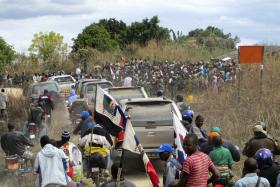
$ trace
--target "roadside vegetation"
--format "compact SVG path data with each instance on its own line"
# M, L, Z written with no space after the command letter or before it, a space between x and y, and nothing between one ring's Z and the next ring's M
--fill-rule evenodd
M141 22L137 21L128 25L121 20L112 19L102 19L85 27L73 40L73 46L71 47L64 41L62 35L53 31L35 33L28 49L28 54L19 54L15 53L14 49L1 38L0 45L0 66L9 71L20 73L23 69L28 75L37 72L53 71L57 70L72 71L78 66L86 70L92 70L94 66L109 62L114 63L119 60L122 56L128 59L133 57L157 61L174 60L186 63L192 62L193 63L203 60L208 60L212 57L215 57L234 50L236 45L239 41L238 36L232 36L231 33L225 33L220 29L212 26L202 29L195 29L185 34L181 31L175 31L169 28L161 27L159 18L155 16L149 19L145 17Z

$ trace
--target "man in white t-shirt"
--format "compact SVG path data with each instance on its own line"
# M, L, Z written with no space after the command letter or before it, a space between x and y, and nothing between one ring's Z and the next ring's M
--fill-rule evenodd
M7 94L6 94L4 89L2 87L0 94L0 117L4 117L6 110L7 106L8 98Z
M126 87L131 87L132 85L132 78L130 76L126 76L128 77L125 77L123 86Z

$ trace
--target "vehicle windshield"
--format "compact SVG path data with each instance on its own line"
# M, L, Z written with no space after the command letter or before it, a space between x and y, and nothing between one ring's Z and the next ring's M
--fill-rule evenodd
M119 101L123 99L141 98L145 98L144 94L142 92L141 88L137 88L125 89L119 88L121 89L113 89L108 91L110 95L114 98L115 98L116 101Z
M65 77L58 77L54 79L58 84L73 83L74 83L74 80L69 76Z
M133 126L145 126L143 127L150 126L169 126L173 124L172 107L171 103L168 103L164 102L160 103L156 102L157 103L145 103L129 104L126 106L130 108L128 112L131 117L131 121Z
M46 84L47 83L43 84L37 84L32 87L32 94L40 95L44 93L43 92L45 89L49 91L59 92L58 90L58 86L57 88L56 84L52 83Z
M102 89L108 88L112 86L109 82L103 82L105 83L101 83L95 84L97 83L93 84L88 84L86 87L86 91L87 95L89 93L95 93L96 91L97 85L98 85L102 88L104 88Z

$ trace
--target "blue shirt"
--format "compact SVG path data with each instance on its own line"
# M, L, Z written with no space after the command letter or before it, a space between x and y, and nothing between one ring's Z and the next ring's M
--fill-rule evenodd
M242 178L237 181L234 185L234 187L255 187L257 183L258 179L258 177L256 173L249 173L247 174ZM270 187L270 183L269 182L266 178L260 177L260 182L258 187Z
M171 155L168 159L166 163L166 166L164 174L165 178L165 182L164 187L169 187L170 184L175 180L176 174L180 174L178 173L180 172L182 167L180 163Z

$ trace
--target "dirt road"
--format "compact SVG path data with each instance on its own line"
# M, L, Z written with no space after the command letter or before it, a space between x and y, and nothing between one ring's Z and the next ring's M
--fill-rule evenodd
M127 172L126 176L125 176L127 180L131 181L139 187L152 187L152 185L148 177L145 172L130 171L128 172ZM162 171L160 171L158 170L162 170L162 165L161 161L156 161L158 162L153 162L153 164L156 169L159 173L158 172L161 184L160 186L162 186Z
M47 133L50 137L50 138L58 140L60 137L63 130L67 130L71 132L73 131L73 128L69 119L69 114L67 110L67 109L63 103L59 103L61 104L56 105L56 108L52 113L51 125L50 126ZM20 185L17 177L12 177L6 174L1 168L4 168L4 159L3 158L1 162L0 165L0 186L7 187L14 187L15 185L21 187L19 186L26 187L33 187L34 185L35 175L33 174L27 175L29 176L24 176L21 181L22 181ZM148 187L152 186L145 172L130 171L125 175L126 179L130 180L138 186L143 187ZM78 136L71 134L71 142L75 143L76 145L78 142L79 136ZM37 153L40 149L41 149L38 141L37 143L33 149L34 155L35 157ZM10 93L14 95L21 95L21 92L17 90L14 93L14 90L9 90ZM156 168L161 168L161 166L160 162L155 162L154 164ZM4 154L2 150L0 150L0 154L2 158L4 157ZM160 179L162 182L162 174L160 174Z
M50 129L48 134L49 134L51 138L59 139L63 130L69 130L71 133L73 130L73 128L69 119L69 114L65 106L61 104L59 104L53 113L52 118L52 125ZM137 186L142 187L148 187L152 186L146 174L147 173L142 172L132 171L128 171L125 177L129 180L136 184ZM76 145L78 142L78 136L71 134L71 142L75 143ZM158 169L162 168L162 164L160 161L156 161L152 163L154 164L154 166ZM162 181L162 174L160 174L160 181Z

